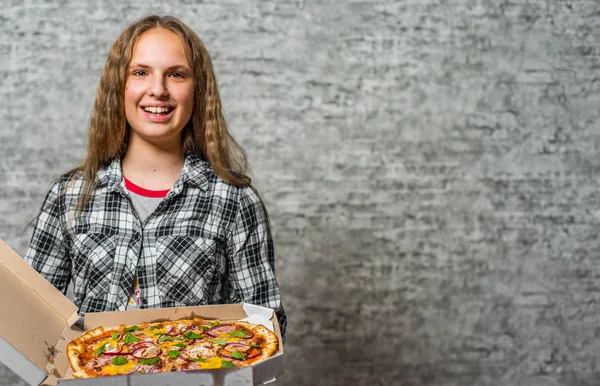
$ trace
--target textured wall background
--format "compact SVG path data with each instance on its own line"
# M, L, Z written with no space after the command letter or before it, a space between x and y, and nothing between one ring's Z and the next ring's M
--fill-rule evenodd
M277 383L288 385L600 385L600 242L599 235L600 195L597 176L600 169L600 3L595 0L577 0L185 1L29 1L3 0L0 12L0 236L22 254L29 239L20 232L35 215L51 180L80 161L85 143L85 130L100 73L110 45L129 21L152 12L177 15L199 33L211 51L231 129L249 153L255 179L270 211L278 254L277 269L290 321L286 373ZM21 385L11 371L1 370L0 384Z

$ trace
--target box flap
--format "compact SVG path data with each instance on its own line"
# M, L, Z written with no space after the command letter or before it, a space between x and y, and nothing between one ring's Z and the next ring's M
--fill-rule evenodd
M121 324L134 324L144 322L155 322L169 320L176 320L185 318L196 317L207 319L238 320L247 316L241 304L227 304L225 305L214 305L147 309L142 309L126 311L98 312L90 313L86 313L84 321L84 330L89 330L101 326L117 326Z
M247 303L243 303L243 307L248 317L241 319L243 321L253 324L260 324L264 326L271 331L275 332L274 331L273 322L272 324L271 320L274 314L274 310L270 308L265 307Z
M77 307L66 297L29 265L13 250L0 239L0 290L2 294L0 298L0 309L5 310L0 318L0 336L9 344L20 352L38 368L44 370L49 360L54 354L55 350L54 345L59 339L66 325L74 323L77 319Z

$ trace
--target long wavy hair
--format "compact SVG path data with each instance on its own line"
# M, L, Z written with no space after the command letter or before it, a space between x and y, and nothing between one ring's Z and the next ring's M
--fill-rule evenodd
M83 209L90 199L96 187L96 178L98 170L124 154L128 146L130 129L126 119L124 103L124 92L127 75L135 44L146 31L156 28L162 28L172 32L180 37L185 49L187 58L193 70L195 80L193 110L191 118L182 131L182 151L184 155L196 155L209 162L218 176L236 186L245 186L250 184L250 179L247 175L247 160L246 153L229 132L224 116L216 79L208 52L199 36L176 17L151 15L138 20L128 26L114 43L110 51L99 83L88 129L88 140L87 153L83 163L74 169L74 179L83 176L83 189L78 201L77 210Z

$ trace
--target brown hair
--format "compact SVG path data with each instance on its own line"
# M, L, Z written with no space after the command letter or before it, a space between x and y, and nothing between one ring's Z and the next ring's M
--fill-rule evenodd
M163 28L176 34L181 38L195 78L194 99L192 116L182 133L182 150L185 155L194 154L209 162L217 175L233 185L245 186L250 184L250 178L246 176L247 164L246 153L229 132L224 116L215 76L209 55L202 41L197 34L178 19L172 16L162 16L151 15L138 20L128 26L114 43L109 53L97 91L96 98L88 129L88 146L86 156L82 164L75 169L74 177L83 176L83 189L78 201L77 209L83 209L91 197L96 186L96 176L99 169L124 154L129 142L129 127L125 116L124 93L128 67L132 58L134 45L144 32L155 28Z

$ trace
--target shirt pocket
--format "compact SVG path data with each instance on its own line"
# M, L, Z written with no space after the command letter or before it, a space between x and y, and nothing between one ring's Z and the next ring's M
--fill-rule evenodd
M74 237L73 246L71 253L73 271L74 293L76 299L83 303L80 308L86 309L86 303L100 304L105 302L110 286L114 268L114 261L116 249L116 236L113 236L100 233L87 233L85 234L79 234Z
M157 238L157 259L156 276L158 289L163 302L175 305L198 305L207 303L209 285L213 280L218 269L216 256L217 244L214 240L189 236L171 235Z

